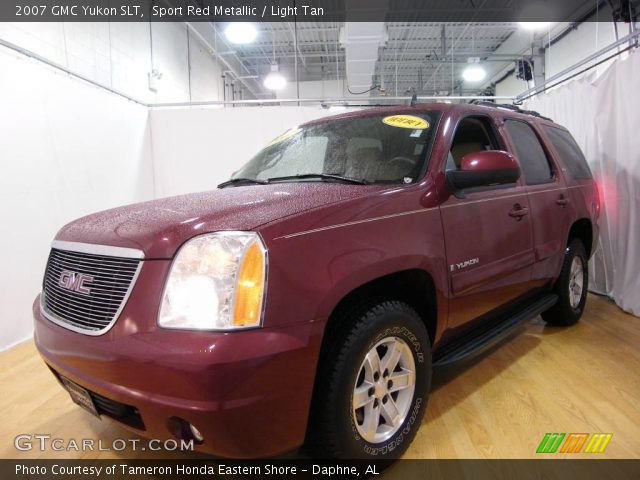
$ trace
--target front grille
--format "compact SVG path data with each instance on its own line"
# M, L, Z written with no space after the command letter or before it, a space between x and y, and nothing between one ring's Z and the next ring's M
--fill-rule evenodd
M63 250L53 248L49 257L43 283L42 304L45 315L51 320L73 330L95 335L108 330L116 319L128 296L141 263L139 259L100 255Z

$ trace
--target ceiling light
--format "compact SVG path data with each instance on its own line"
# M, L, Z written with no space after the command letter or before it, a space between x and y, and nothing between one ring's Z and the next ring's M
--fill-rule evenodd
M465 81L470 82L479 82L485 79L486 75L486 71L481 66L477 65L469 65L463 72L463 77Z
M346 111L347 108L346 105L333 105L329 107L329 111L332 112L337 112Z
M265 78L263 83L265 87L270 90L282 90L286 86L287 82L286 78L277 71L273 71L268 74Z
M254 41L258 33L255 27L252 23L240 22L234 22L229 24L225 30L225 36L231 43L238 44L247 44Z
M534 31L537 30L542 30L548 28L550 24L550 22L519 22L519 25L525 29Z

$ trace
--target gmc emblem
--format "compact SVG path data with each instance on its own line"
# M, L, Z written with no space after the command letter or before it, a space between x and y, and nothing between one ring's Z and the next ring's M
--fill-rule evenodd
M60 275L58 285L64 289L74 291L82 295L90 295L90 288L84 285L93 281L94 277L86 274L63 270Z

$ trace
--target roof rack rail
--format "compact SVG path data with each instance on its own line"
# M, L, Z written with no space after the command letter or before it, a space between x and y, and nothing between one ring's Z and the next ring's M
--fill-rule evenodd
M546 117L535 111L529 110L524 110L515 105L507 104L498 104L491 102L478 102L477 105L495 108L500 108L505 109L519 113L532 116L553 122L552 118Z

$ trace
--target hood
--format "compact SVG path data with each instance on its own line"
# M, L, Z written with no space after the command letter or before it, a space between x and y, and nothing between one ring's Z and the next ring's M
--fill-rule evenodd
M139 249L143 251L147 259L171 258L182 243L196 235L223 230L253 230L260 226L307 210L366 195L380 187L353 185L304 182L234 187L155 200L102 211L73 221L61 229L55 239L59 240Z

